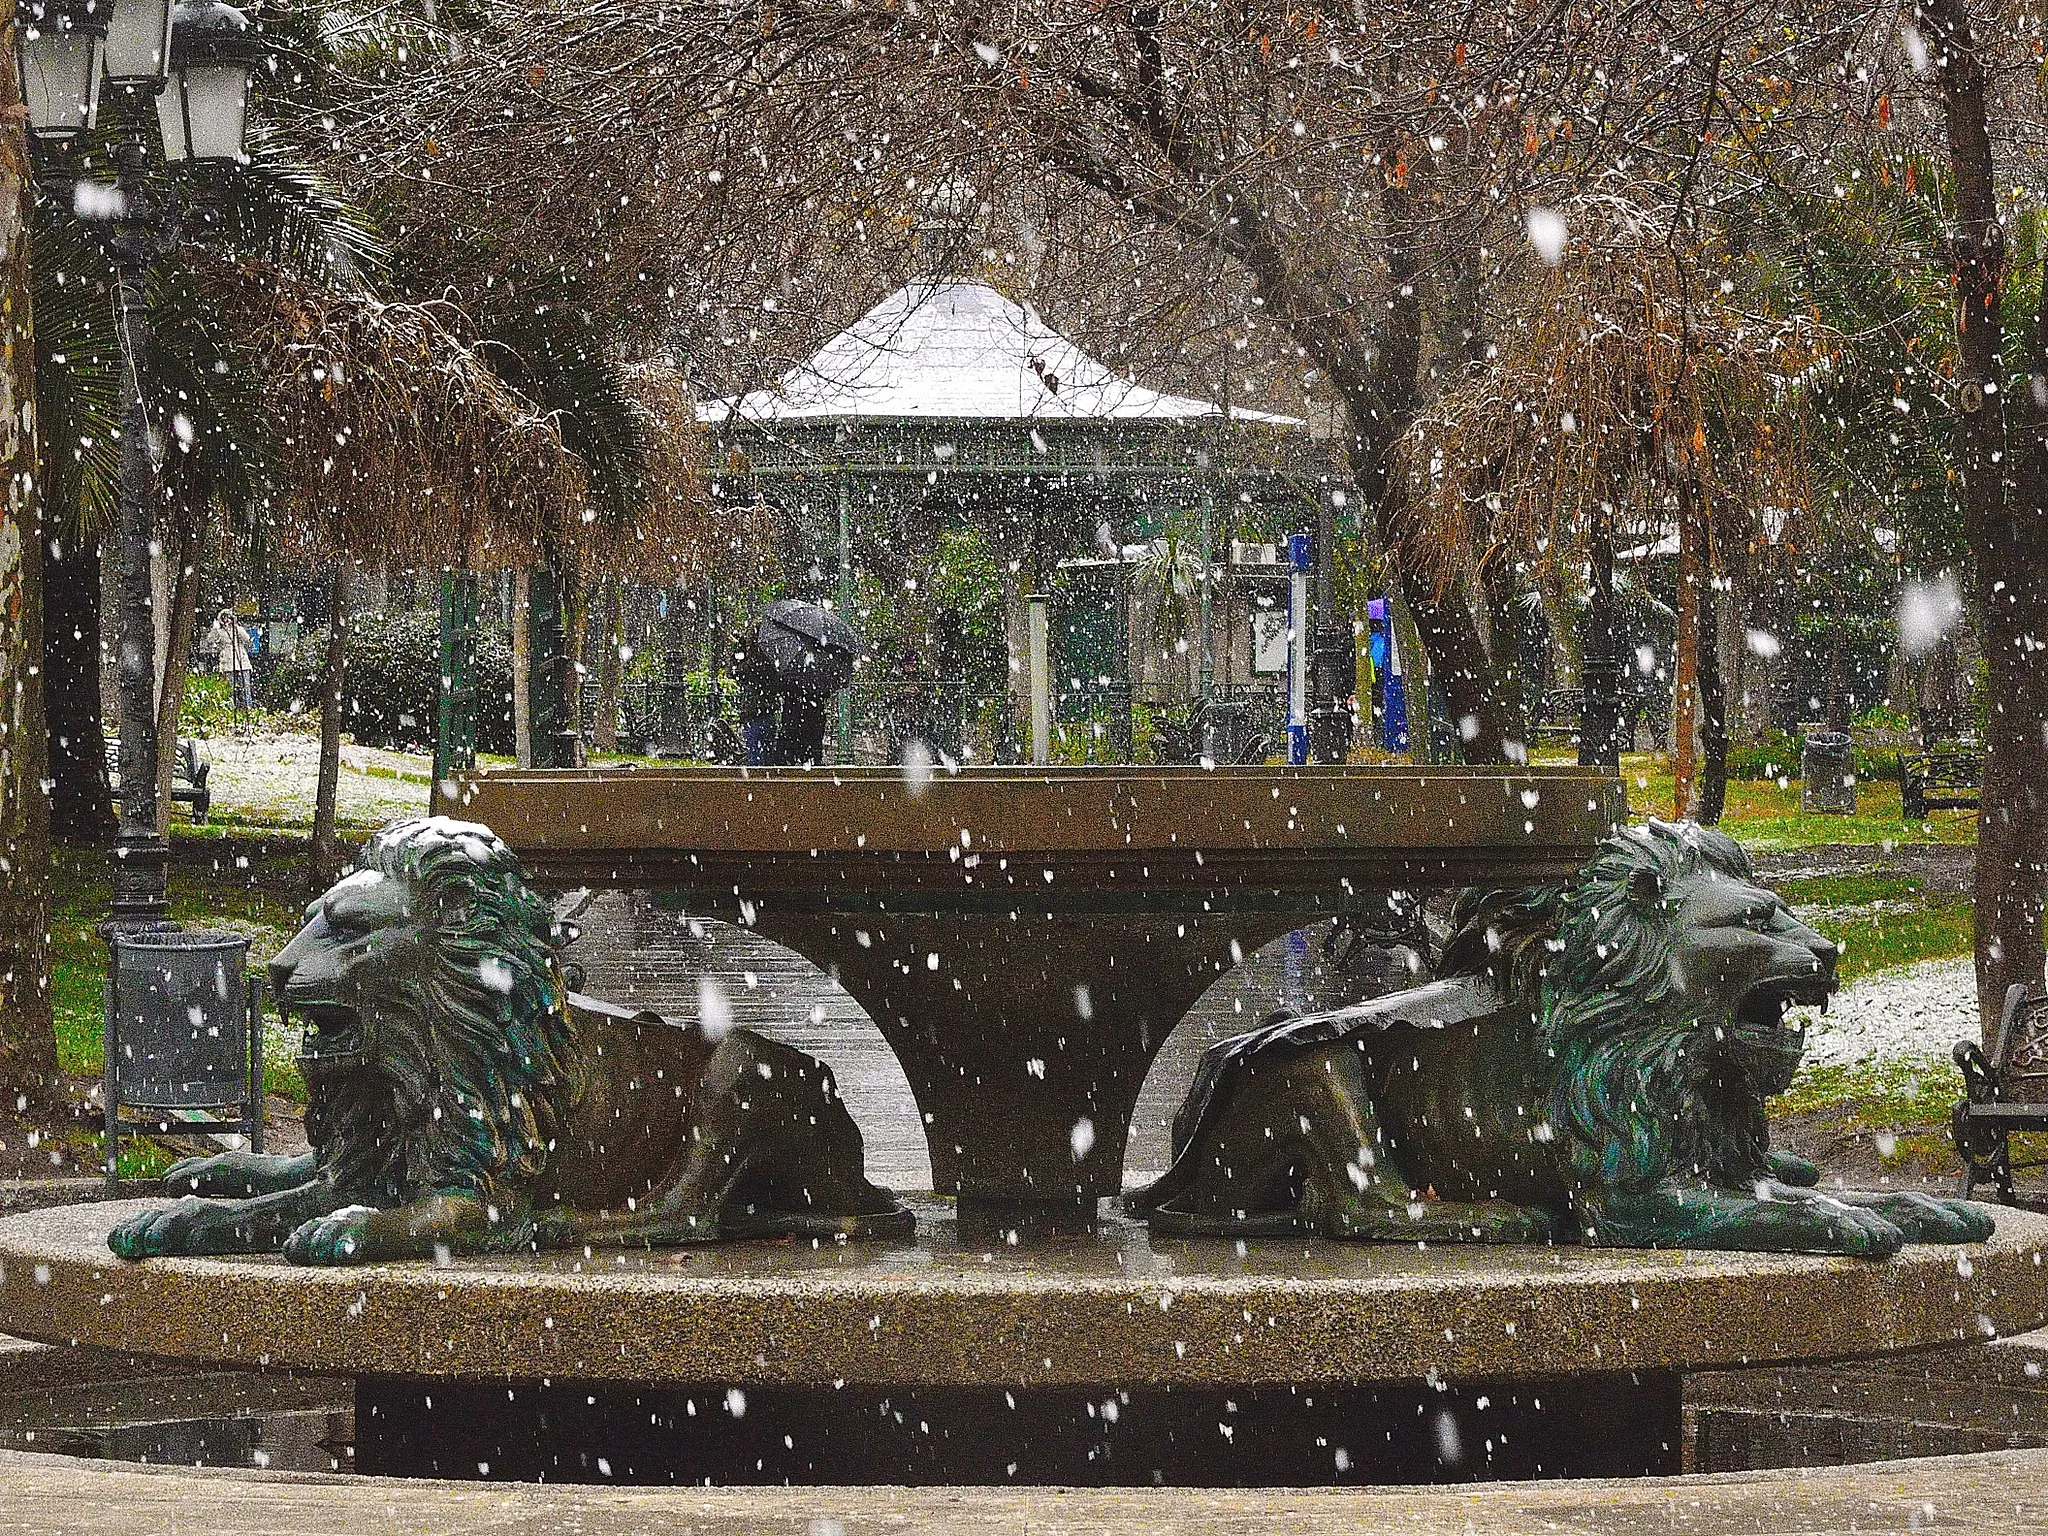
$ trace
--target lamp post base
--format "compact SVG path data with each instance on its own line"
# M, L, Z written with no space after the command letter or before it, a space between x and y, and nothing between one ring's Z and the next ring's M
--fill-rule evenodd
M109 922L104 927L112 932L130 932L163 926L169 919L167 888L169 849L167 841L158 836L130 837L124 835L118 839L111 855L114 889Z

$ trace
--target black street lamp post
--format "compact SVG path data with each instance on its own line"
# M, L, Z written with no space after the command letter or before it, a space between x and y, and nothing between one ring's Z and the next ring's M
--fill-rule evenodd
M174 243L175 231L148 187L149 156L138 96L154 97L166 160L239 160L243 156L249 79L263 52L241 11L215 0L67 0L22 0L17 13L16 54L31 134L40 142L61 146L97 124L102 79L115 85L127 106L131 131L115 148L117 205L114 234L121 443L116 530L121 612L118 675L120 819L114 852L113 932L149 927L166 921L168 848L159 824L154 583L156 468L151 451L144 366L149 342L145 292L154 264Z
M121 201L114 242L117 261L116 313L120 364L119 396L122 431L116 526L121 611L117 668L120 733L120 817L114 850L112 924L117 929L143 928L167 920L168 844L160 832L156 714L157 664L153 573L156 476L151 450L142 368L148 345L146 283L164 242L164 223L146 187L146 150L132 139L116 149L117 186Z

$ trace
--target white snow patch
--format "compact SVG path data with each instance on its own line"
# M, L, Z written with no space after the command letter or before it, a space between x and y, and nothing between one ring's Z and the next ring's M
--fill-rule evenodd
M1156 392L1121 376L1050 327L1034 308L1014 302L987 284L952 277L917 283L889 295L771 388L706 403L697 410L701 422L898 418L1189 420L1221 418L1224 409L1211 402ZM1303 424L1295 417L1231 407L1232 419L1285 427Z
M1978 1037L1974 960L1966 956L1927 962L1862 978L1837 995L1825 1016L1808 1009L1799 1011L1807 1020L1806 1066L1845 1065L1875 1059L1924 1058L1945 1061L1956 1042Z

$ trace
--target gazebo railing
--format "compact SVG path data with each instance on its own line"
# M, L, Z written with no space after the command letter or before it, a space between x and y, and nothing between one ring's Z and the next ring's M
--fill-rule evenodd
M1216 685L1207 711L1195 696L1112 681L1068 681L1054 694L1053 759L1067 763L1194 762L1208 752L1221 762L1263 762L1283 749L1284 700L1269 683ZM991 762L1005 757L1005 744L994 740L1011 710L1008 698L982 698L961 678L863 677L834 702L827 734L827 755L858 764L900 763L911 740L921 740L934 755ZM617 741L622 753L727 764L743 760L737 686L730 678L694 676L678 682L630 679L618 687ZM581 716L586 744L593 742L602 697L595 682L584 681ZM846 723L845 753L840 752L840 720Z
M618 685L617 741L622 752L706 762L729 762L741 759L736 683L726 678L697 676L674 682L633 678ZM603 699L597 683L586 679L582 687L581 725L586 743L593 741Z

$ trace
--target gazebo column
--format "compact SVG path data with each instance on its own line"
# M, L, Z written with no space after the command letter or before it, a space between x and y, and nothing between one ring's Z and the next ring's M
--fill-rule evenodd
M1027 758L1029 745L1028 616L1025 600L1025 574L1021 567L1014 568L1010 559L999 559L1006 657L1005 691L1008 708L1008 731L1014 745L1014 755L1020 760Z
M841 616L851 622L854 608L854 583L852 517L850 487L846 475L842 472L836 477L837 531L837 607ZM838 696L836 757L840 763L852 762L852 696L850 690L842 690Z

